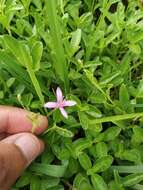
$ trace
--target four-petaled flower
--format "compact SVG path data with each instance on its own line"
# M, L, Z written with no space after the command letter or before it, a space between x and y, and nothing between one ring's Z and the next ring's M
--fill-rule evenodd
M76 102L71 100L65 100L62 93L61 89L58 87L56 91L56 94L57 102L48 102L43 106L46 108L51 108L58 109L60 110L62 115L66 118L68 118L68 115L64 108L64 107L68 107L76 105Z

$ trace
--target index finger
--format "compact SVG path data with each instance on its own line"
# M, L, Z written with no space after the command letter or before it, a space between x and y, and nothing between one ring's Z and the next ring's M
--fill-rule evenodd
M23 132L31 132L32 130L32 123L28 117L32 112L30 112L26 110L19 108L7 106L0 106L0 133L6 133L13 134ZM48 126L48 121L46 117L41 115L38 115L37 117L35 131L34 133L37 134L39 134L43 132Z

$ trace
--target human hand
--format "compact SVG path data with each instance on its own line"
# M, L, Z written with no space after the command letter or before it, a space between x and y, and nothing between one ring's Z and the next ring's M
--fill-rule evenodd
M32 123L30 121L27 116L28 116L29 112L22 109L5 106L0 106L0 190L9 190L12 185L21 174L26 167L44 150L44 145L42 141L40 140L34 135L27 132L31 132L32 127ZM39 134L45 130L47 128L48 124L46 117L39 115L38 118L38 126L35 131L35 134Z

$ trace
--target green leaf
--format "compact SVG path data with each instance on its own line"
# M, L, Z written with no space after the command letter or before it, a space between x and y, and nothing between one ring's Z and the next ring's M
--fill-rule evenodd
M143 182L143 174L131 174L123 178L122 182L123 186L128 187L132 186L141 182L142 180Z
M140 79L139 84L137 88L136 97L139 98L143 97L143 80L141 80Z
M85 73L88 80L91 82L92 86L99 90L103 95L106 99L107 97L107 95L106 94L101 87L99 83L98 85L98 82L91 72L87 70L84 70Z
M76 53L79 48L79 46L81 39L81 29L78 29L72 33L72 37L70 42L71 52L71 56L72 56Z
M41 186L40 190L44 190L57 186L59 184L60 180L59 178L49 177L47 177L42 180L41 181Z
M61 29L57 13L56 6L56 0L47 0L46 3L45 7L47 11L46 11L48 18L48 24L50 28L51 39L53 44L53 50L54 54L53 58L54 58L53 62L54 66L55 69L57 74L64 83L67 90L69 88L68 71L68 66L66 61L64 49L62 39L61 33Z
M31 177L31 173L25 172L24 172L22 176L17 180L19 181L17 181L15 186L18 188L24 187L25 186L29 184L30 184Z
M93 1L91 0L84 0L84 1L90 10L91 6L92 8Z
M129 47L131 51L137 55L139 55L141 53L141 49L140 45L136 44L130 44Z
M31 56L30 53L29 47L21 42L18 41L12 37L7 35L5 35L4 38L3 37L5 43L9 50L16 58L20 64L25 66L27 70L33 84L33 86L34 86L38 96L40 100L42 105L44 104L44 98L41 91L41 88L35 74L33 69L32 68L33 61ZM20 51L17 51L18 50Z
M80 172L79 174L77 174L74 180L73 184L74 188L78 189L79 190L88 190L86 189L90 190L94 190L93 189L90 184L88 178L83 176Z
M92 143L91 140L86 139L82 138L81 138L77 139L77 140L73 142L73 153L76 157L81 154L81 152L87 148L91 147Z
M85 153L81 153L78 157L78 159L80 163L81 166L86 170L90 169L92 166L92 164L89 156Z
M51 188L45 189L48 190L64 190L64 187L61 185L56 186Z
M10 36L6 35L3 38L4 42L6 46L9 50L16 58L21 65L25 66L25 64L28 64L32 66L33 63L32 58L30 54L30 50L28 46L21 42L20 42L14 38Z
M111 181L113 182L110 182L109 186L109 190L124 190L124 189L121 184L117 184L115 181Z
M84 112L78 112L78 114L80 122L81 125L84 130L87 130L89 125L89 120L87 116Z
M42 175L46 175L54 177L63 177L65 172L67 168L67 163L66 163L63 165L53 165L43 164L35 163L30 167L31 171L42 174Z
M120 64L120 68L119 66L122 75L126 75L129 71L130 67L131 57L130 52L127 52L122 58L122 60Z
M93 185L96 190L108 190L108 189L107 185L104 180L100 175L96 174L92 174L91 176L91 180Z
M25 106L30 106L31 102L32 102L33 96L30 92L29 94L26 94L22 96L22 101Z
M4 92L2 91L0 91L0 99L3 99L4 97Z
M41 182L39 177L37 176L32 176L31 179L30 186L30 190L40 190L41 188Z
M143 40L143 31L141 30L137 31L136 33L136 31L132 34L130 39L131 43L137 43Z
M6 83L8 88L10 88L13 84L15 82L15 78L13 77L12 77L8 79Z
M140 184L136 184L136 185L132 187L136 190L142 190L143 189L143 185Z
M67 173L69 176L68 172L69 173L72 175L77 173L79 169L79 164L77 160L71 157L69 160L68 170L66 171L65 176L67 176Z
M140 152L138 149L131 149L129 150L123 150L125 151L121 152L120 157L120 159L124 160L128 160L132 162L138 163L138 165L141 161L141 157Z
M37 8L41 10L42 8L42 4L41 0L32 0L32 1L37 7Z
M133 132L132 139L132 143L133 145L137 143L138 144L139 144L143 143L143 129L140 127L137 126L133 127Z
M107 170L111 165L113 161L113 157L111 156L106 156L99 158L96 162L94 166L93 164L93 167L87 171L88 175L93 175L91 174L102 172Z
M107 144L103 142L100 142L96 144L96 153L99 159L100 158L106 156L107 156L108 150Z
M125 111L126 111L129 106L130 103L130 99L128 91L126 85L122 84L120 88L119 95L119 100L121 104L121 105Z
M135 113L120 115L116 115L104 117L103 118L95 119L94 118L93 123L97 124L107 122L113 122L113 123L117 121L120 121L129 119L138 118L143 116L143 113L141 112L137 112L139 113Z
M109 141L113 140L120 134L121 130L122 129L116 126L115 127L111 127L107 129L104 133L104 139L105 141Z
M136 173L134 174L138 173L142 173L143 169L143 165L141 163L140 165L130 166L123 165L119 166L112 166L111 168L112 170L116 170L120 173Z
M2 68L7 70L7 72L8 70L10 74L20 82L21 81L23 81L19 88L20 88L20 91L23 91L25 87L22 85L25 85L29 90L30 91L34 94L35 91L34 91L33 87L29 82L30 79L24 69L19 66L15 60L5 52L1 52L0 50L0 60L1 66ZM19 94L19 90L18 89L17 94Z
M55 130L58 134L64 137L67 137L72 138L74 135L72 132L64 128L56 127Z
M32 48L31 52L33 61L33 68L36 72L37 71L40 69L40 61L42 56L43 48L43 44L40 42L35 42L35 43Z
M95 117L93 118L98 118L102 117L102 114L100 110L94 106L87 104L87 105L89 109L86 111L85 112L90 116Z
M8 27L9 21L6 15L1 15L0 18L0 22L4 27Z

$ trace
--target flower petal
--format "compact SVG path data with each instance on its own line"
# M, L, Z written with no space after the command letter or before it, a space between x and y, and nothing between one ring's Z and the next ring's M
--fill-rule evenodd
M43 106L46 108L57 108L57 103L55 102L48 102Z
M76 102L71 100L67 100L66 102L66 99L63 103L64 106L73 106L77 104Z
M63 95L61 89L58 87L56 91L57 101L58 102L62 102L63 100Z
M59 108L61 112L62 115L66 118L68 118L68 115L64 108Z

